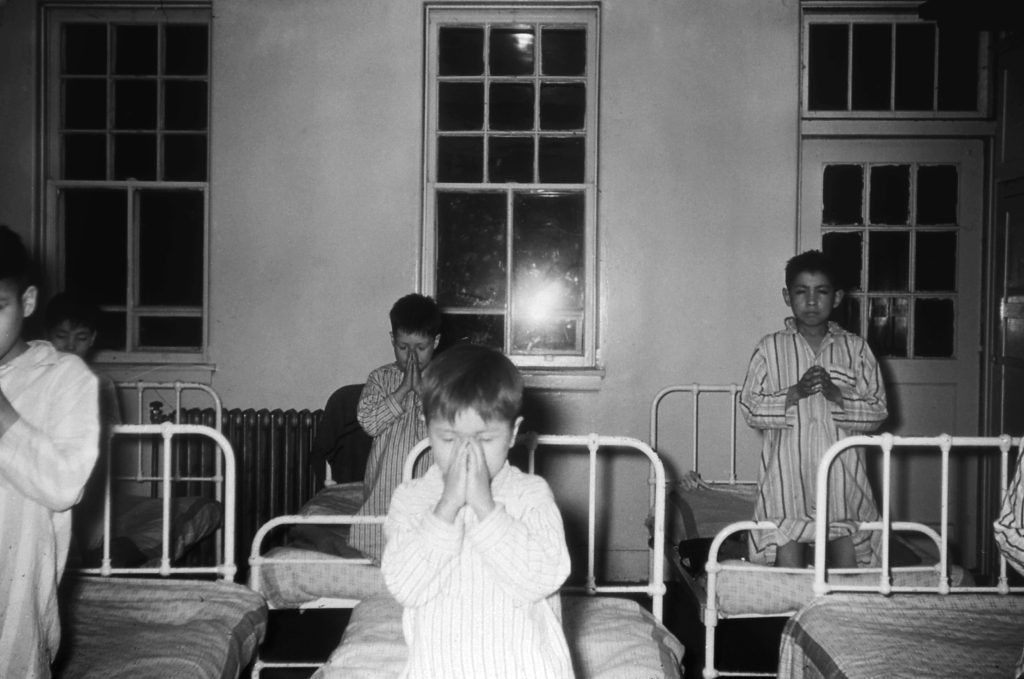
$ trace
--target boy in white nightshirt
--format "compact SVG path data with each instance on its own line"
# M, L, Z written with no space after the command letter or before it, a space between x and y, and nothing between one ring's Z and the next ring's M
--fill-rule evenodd
M387 587L403 608L403 629L410 656L401 676L405 678L527 679L570 678L574 673L561 625L558 590L569 574L570 564L561 517L546 481L509 465L506 458L519 426L524 381L516 368L503 354L489 348L459 344L438 355L423 373L423 405L435 463L423 477L400 485L394 494L386 522L382 570Z
M63 573L71 531L71 507L78 501L97 457L99 429L97 379L79 357L58 352L48 341L26 341L22 335L24 320L34 312L39 290L29 282L29 258L20 238L6 227L0 226L0 678L50 677L50 664L59 647L60 631L57 602L57 586Z

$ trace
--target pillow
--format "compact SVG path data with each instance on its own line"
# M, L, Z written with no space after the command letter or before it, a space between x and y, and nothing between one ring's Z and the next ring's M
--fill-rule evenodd
M292 547L317 551L327 554L350 558L357 558L363 556L359 551L348 545L350 524L301 524L292 526L288 532ZM299 511L300 516L324 516L355 515L363 503L364 491L362 482L353 482L327 486L310 499Z

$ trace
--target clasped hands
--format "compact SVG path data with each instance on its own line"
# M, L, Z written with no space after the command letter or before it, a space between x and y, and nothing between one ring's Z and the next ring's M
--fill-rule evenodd
M787 406L795 403L814 394L820 393L828 400L838 405L842 405L842 395L840 389L832 380L827 369L817 365L809 368L795 385L791 386L787 394Z
M434 510L435 515L449 523L453 522L457 513L462 507L467 505L473 509L479 519L486 517L495 508L491 490L491 479L483 449L480 444L472 439L464 439L455 443L452 451L452 455L443 471L444 488L440 499Z

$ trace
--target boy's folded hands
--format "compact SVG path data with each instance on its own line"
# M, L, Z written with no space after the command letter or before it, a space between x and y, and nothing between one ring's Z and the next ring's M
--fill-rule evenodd
M443 474L444 487L441 498L435 508L435 515L452 524L457 513L463 506L468 505L476 512L478 518L482 519L490 513L494 506L490 485L490 477L482 447L471 439L467 439L458 445L455 457Z

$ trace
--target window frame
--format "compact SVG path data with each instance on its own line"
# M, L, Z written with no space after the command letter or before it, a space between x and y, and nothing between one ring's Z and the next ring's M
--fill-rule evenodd
M213 26L211 5L205 2L190 2L172 6L154 3L127 6L105 2L84 6L62 3L44 6L40 47L41 78L40 127L41 246L43 259L46 263L46 282L54 293L65 288L67 248L63 231L64 218L59 193L66 189L111 189L125 192L127 203L127 273L125 305L126 345L125 350L100 350L94 357L98 364L200 364L207 360L209 348L210 218L210 168L212 129L212 68L207 70L207 120L205 131L207 141L205 181L137 180L133 179L71 180L58 178L61 167L61 30L64 23L140 23L155 24L204 23L208 29L208 64L212 65ZM144 305L140 304L139 193L147 190L170 191L180 190L197 191L202 194L202 290L199 307ZM139 318L145 316L162 319L197 318L201 320L200 347L155 347L139 347Z
M581 374L598 367L599 295L597 221L598 195L598 128L600 20L599 3L580 3L527 5L517 4L471 4L454 6L446 3L426 3L424 17L423 191L420 270L421 288L426 295L436 294L437 248L437 231L435 216L437 192L446 190L490 192L503 191L509 204L516 192L543 190L582 191L585 211L583 240L584 288L582 352L578 355L550 354L535 355L509 354L511 360L526 371L539 374L544 371L574 372ZM587 29L587 105L583 136L586 140L584 179L583 183L441 183L436 180L438 74L436 72L438 35L440 26L510 24L519 23L586 25ZM509 351L511 331L511 306L506 302L504 314L504 350ZM507 260L511 261L511 221L508 221ZM510 266L506 274L510 282L513 274Z

